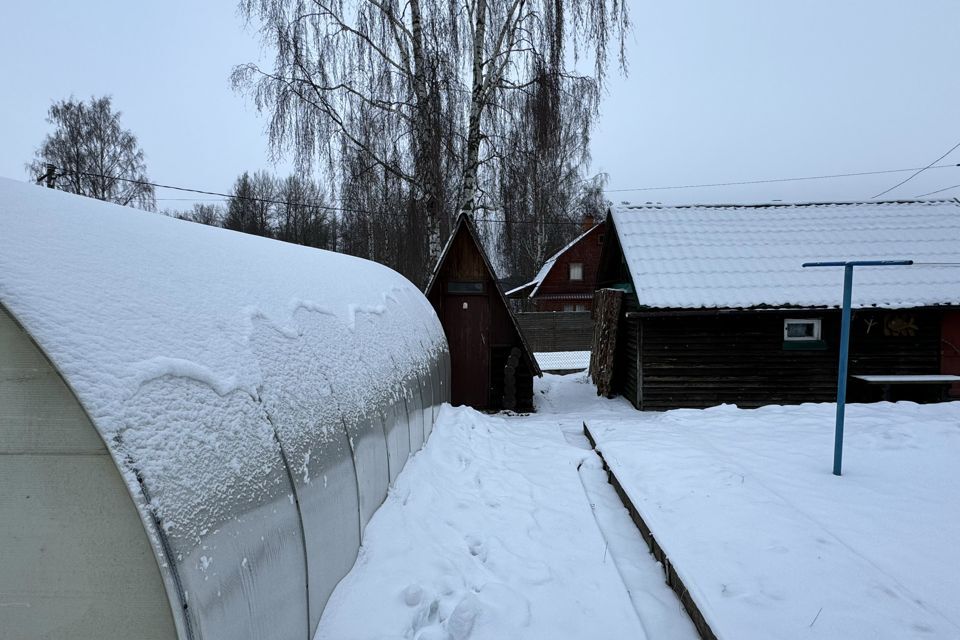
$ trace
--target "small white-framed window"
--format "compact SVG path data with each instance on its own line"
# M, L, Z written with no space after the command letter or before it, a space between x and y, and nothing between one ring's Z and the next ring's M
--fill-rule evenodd
M569 279L572 281L578 281L583 280L583 263L569 263Z
M784 322L783 337L784 341L817 341L821 340L821 318L812 318L794 319L786 318Z

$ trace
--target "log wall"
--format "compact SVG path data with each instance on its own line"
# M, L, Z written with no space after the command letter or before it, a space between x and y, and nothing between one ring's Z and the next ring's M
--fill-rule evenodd
M638 407L649 411L685 407L707 407L730 402L742 407L835 401L839 335L839 311L833 310L819 312L786 312L756 311L725 315L643 317L636 329L627 326L622 336L636 335L636 356L631 353L630 342L623 342L624 358L638 364L634 370L625 365L621 372L620 392ZM866 310L854 312L851 335L850 374L935 374L940 372L940 312L925 310ZM803 348L783 342L783 320L788 317L821 317L823 344L819 349ZM882 389L851 380L847 401L858 402L878 400ZM897 388L898 399L931 400L938 390L927 387Z

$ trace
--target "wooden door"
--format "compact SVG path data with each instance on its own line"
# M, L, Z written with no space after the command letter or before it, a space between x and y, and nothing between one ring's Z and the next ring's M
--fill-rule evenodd
M941 373L948 374L960 375L960 313L956 312L944 314L941 327ZM948 394L951 399L960 398L960 384L955 384L950 387Z
M478 409L487 408L489 395L489 350L490 312L488 297L484 295L447 295L444 300L444 319L443 323L446 328L451 360L451 401L453 405L467 405Z

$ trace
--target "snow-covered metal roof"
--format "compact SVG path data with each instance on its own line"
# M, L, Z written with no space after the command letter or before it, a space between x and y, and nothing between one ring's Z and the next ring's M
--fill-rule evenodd
M854 277L853 306L896 308L960 304L960 204L956 200L752 205L634 206L625 204L612 207L611 216L641 307L664 308L836 307L841 303L842 269L802 269L803 262L828 260L909 259L916 262L915 266L858 268Z
M535 277L529 282L506 292L505 296L510 297L521 292L525 289L532 287L528 297L534 297L557 261L560 257L584 238L600 227L602 224L596 224L589 229L578 236L545 261Z

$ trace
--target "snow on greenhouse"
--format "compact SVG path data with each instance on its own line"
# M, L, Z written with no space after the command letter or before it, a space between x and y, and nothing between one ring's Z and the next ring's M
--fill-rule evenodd
M444 333L428 302L410 282L386 267L360 259L200 225L0 179L0 576L4 636L33 637L54 633L75 638L306 638L313 634L330 593L354 563L365 526L409 456L422 446L448 393L449 363Z

